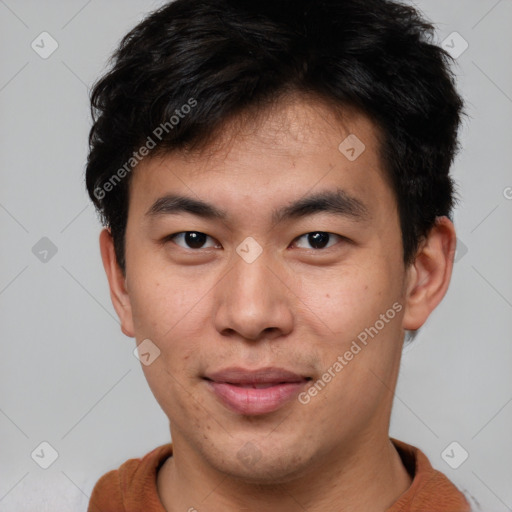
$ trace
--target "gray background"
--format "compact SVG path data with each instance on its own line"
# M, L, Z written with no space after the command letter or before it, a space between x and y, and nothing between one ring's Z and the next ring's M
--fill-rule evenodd
M0 223L2 238L0 269L0 320L2 341L0 363L0 511L85 511L93 485L103 473L170 440L167 421L149 390L133 352L135 341L122 335L110 299L98 248L100 225L84 191L83 178L89 126L88 87L106 67L106 60L124 33L161 2L145 0L73 1L0 0ZM470 44L457 61L458 82L470 115L462 130L463 149L453 169L462 199L455 216L459 248L450 291L412 344L405 348L391 425L391 435L422 448L434 465L479 502L486 512L512 510L512 380L511 376L512 280L512 161L511 133L512 105L512 0L425 0L416 3L437 25L439 43L456 31ZM60 46L48 59L41 58L30 45L44 30L50 33ZM470 457L455 470L440 455L453 440L460 444L450 454L453 465L466 450ZM58 459L46 470L37 465L51 462L51 450L38 447L45 440L58 452ZM58 250L48 252L42 237L48 237ZM460 51L463 40L451 38L447 42Z

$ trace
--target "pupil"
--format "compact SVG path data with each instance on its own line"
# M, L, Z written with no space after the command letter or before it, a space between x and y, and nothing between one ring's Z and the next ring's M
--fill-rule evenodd
M312 247L317 248L322 248L326 246L328 242L329 237L329 233L317 232L308 235L308 240Z
M201 248L201 247L205 242L206 235L202 233L194 232L187 232L185 239L186 239L186 243L192 248Z

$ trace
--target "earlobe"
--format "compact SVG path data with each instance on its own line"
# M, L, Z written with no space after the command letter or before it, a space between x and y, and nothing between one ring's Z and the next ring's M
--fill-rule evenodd
M420 247L414 262L407 271L407 281L405 303L405 311L403 319L403 328L409 330L415 330L421 327L446 294L451 278L456 245L456 237L454 225L446 216L436 218L436 223Z
M107 277L109 285L112 303L120 320L122 332L127 336L134 337L133 320L130 298L126 288L126 280L118 264L116 256L112 237L108 229L103 229L100 234L99 239L100 248L103 264Z

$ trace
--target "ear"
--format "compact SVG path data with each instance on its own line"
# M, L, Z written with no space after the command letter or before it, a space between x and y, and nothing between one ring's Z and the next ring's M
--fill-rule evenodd
M112 303L116 311L121 323L121 330L127 336L134 337L134 333L132 311L130 300L126 287L126 279L119 267L115 253L113 239L108 229L103 229L100 234L99 238L100 250L104 268L108 279Z
M436 218L438 219L419 249L415 260L407 270L405 305L405 311L403 319L403 328L409 330L419 329L425 322L431 313L444 297L448 288L451 278L456 247L456 235L454 225L446 216Z

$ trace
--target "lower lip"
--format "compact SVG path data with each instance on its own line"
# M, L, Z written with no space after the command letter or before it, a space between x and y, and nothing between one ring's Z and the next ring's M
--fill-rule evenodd
M227 383L208 381L210 387L226 406L235 412L247 415L254 415L270 413L278 409L297 395L307 382L305 381L279 384L266 388L255 388L243 387Z

